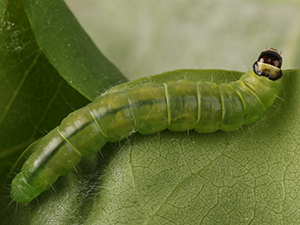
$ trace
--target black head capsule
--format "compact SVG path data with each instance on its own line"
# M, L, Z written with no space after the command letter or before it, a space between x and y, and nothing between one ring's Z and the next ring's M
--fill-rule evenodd
M253 70L257 75L262 76L268 77L271 80L276 80L282 77L281 64L282 66L282 58L279 54L276 49L270 49L262 52L258 58L258 59L253 65Z

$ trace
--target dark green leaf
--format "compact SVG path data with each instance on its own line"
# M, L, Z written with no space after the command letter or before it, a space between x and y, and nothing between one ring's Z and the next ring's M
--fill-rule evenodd
M93 70L92 66L98 64L97 69L102 68L98 76L93 78L97 85L87 86L84 82L85 78L78 78L77 81L81 80L81 85L75 86L80 89L79 86L86 87L95 95L96 92L102 93L109 87L116 83L115 79L120 80L120 74L114 66L108 62L88 38L84 45L86 52L80 57L76 57L75 52L82 52L82 46L73 42L74 45L72 49L74 55L66 60L60 59L59 65L60 71L58 72L48 60L48 52L43 50L49 48L55 48L57 43L53 41L47 43L47 47L38 45L24 9L23 1L19 0L10 0L8 1L1 1L0 7L3 11L1 21L0 50L0 154L0 187L1 207L3 207L10 201L9 194L10 182L14 174L19 171L14 169L12 174L7 175L9 171L20 155L25 148L34 141L42 136L59 124L64 117L74 110L85 105L90 102L67 83L61 76L63 74L67 76L65 71L70 71L74 69L74 65L82 65L82 58L89 59L89 64L85 69L89 71ZM82 36L87 36L79 25L73 28L73 33L77 31ZM64 20L76 22L72 14L64 14ZM70 46L65 46L65 48L61 45L60 50L65 53ZM108 71L112 71L114 78L107 78ZM28 154L22 157L19 162L24 161L28 156ZM45 32L44 35L48 36L50 33ZM67 12L63 5L60 7ZM106 62L101 63L100 59ZM69 32L68 28L64 32ZM102 81L106 85L101 85ZM84 75L88 75L87 71ZM87 78L88 82L92 82Z
M25 8L34 33L38 43L48 59L56 69L68 82L73 87L89 99L93 100L99 95L113 86L121 83L127 80L111 62L105 58L79 24L64 2L63 0L49 1L24 0Z
M0 91L0 167L1 187L5 176L22 151L33 141L42 136L48 131L55 127L60 121L64 117L75 108L85 105L88 101L67 84L50 64L37 44L25 14L22 1L10 0L7 4L3 14L1 22L0 50Z

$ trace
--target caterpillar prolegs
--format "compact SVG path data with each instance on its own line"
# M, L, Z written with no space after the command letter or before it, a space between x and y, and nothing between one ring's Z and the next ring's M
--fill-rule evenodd
M109 93L100 96L92 103L72 113L63 120L60 125L47 134L37 145L37 149L24 164L21 171L12 182L11 196L14 200L25 204L31 201L41 193L49 189L51 185L61 176L65 175L77 165L83 157L87 157L97 152L108 142L117 142L138 131L142 134L152 134L167 129L174 131L185 131L194 129L198 132L208 133L219 130L226 131L234 131L244 124L252 123L264 114L265 110L273 104L279 92L280 84L282 57L273 49L262 52L253 66L253 70L243 74L239 80L229 83L225 83L218 85L212 82L195 82L184 80L174 81L162 84L156 83L150 83L134 87L123 92Z

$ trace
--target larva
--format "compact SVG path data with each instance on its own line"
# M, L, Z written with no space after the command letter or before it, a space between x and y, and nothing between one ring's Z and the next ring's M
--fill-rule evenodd
M12 180L11 196L13 200L26 204L48 189L59 177L65 175L77 165L83 157L88 157L101 149L106 142L117 142L137 131L143 134L152 134L167 129L174 131L185 131L194 129L198 132L208 133L220 130L227 132L237 130L241 125L252 123L264 114L265 110L273 104L279 92L280 84L282 59L275 49L269 49L261 53L252 70L244 74L237 81L218 85L212 82L195 82L184 80L174 81L162 84L156 83L150 83L134 87L123 92L108 93L98 97L95 101L72 113L63 120L60 125L47 134L38 144L35 151L24 164L21 172Z

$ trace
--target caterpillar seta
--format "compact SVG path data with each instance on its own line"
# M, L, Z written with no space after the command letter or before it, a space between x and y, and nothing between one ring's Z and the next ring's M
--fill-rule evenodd
M282 58L275 49L269 49L261 53L258 59L253 65L253 69L242 75L239 80L229 83L216 84L212 82L194 82L186 80L173 81L161 84L157 83L149 83L131 88L123 92L108 93L98 97L90 104L70 114L62 121L60 125L43 137L38 144L37 149L24 164L20 173L16 175L11 186L11 196L13 200L26 204L48 189L61 176L65 175L77 165L83 157L87 157L97 152L108 142L117 142L137 131L142 134L152 134L167 129L174 131L185 131L194 129L198 132L208 133L220 130L227 132L237 130L241 125L253 123L264 114L267 108L271 106L279 93L280 85Z

